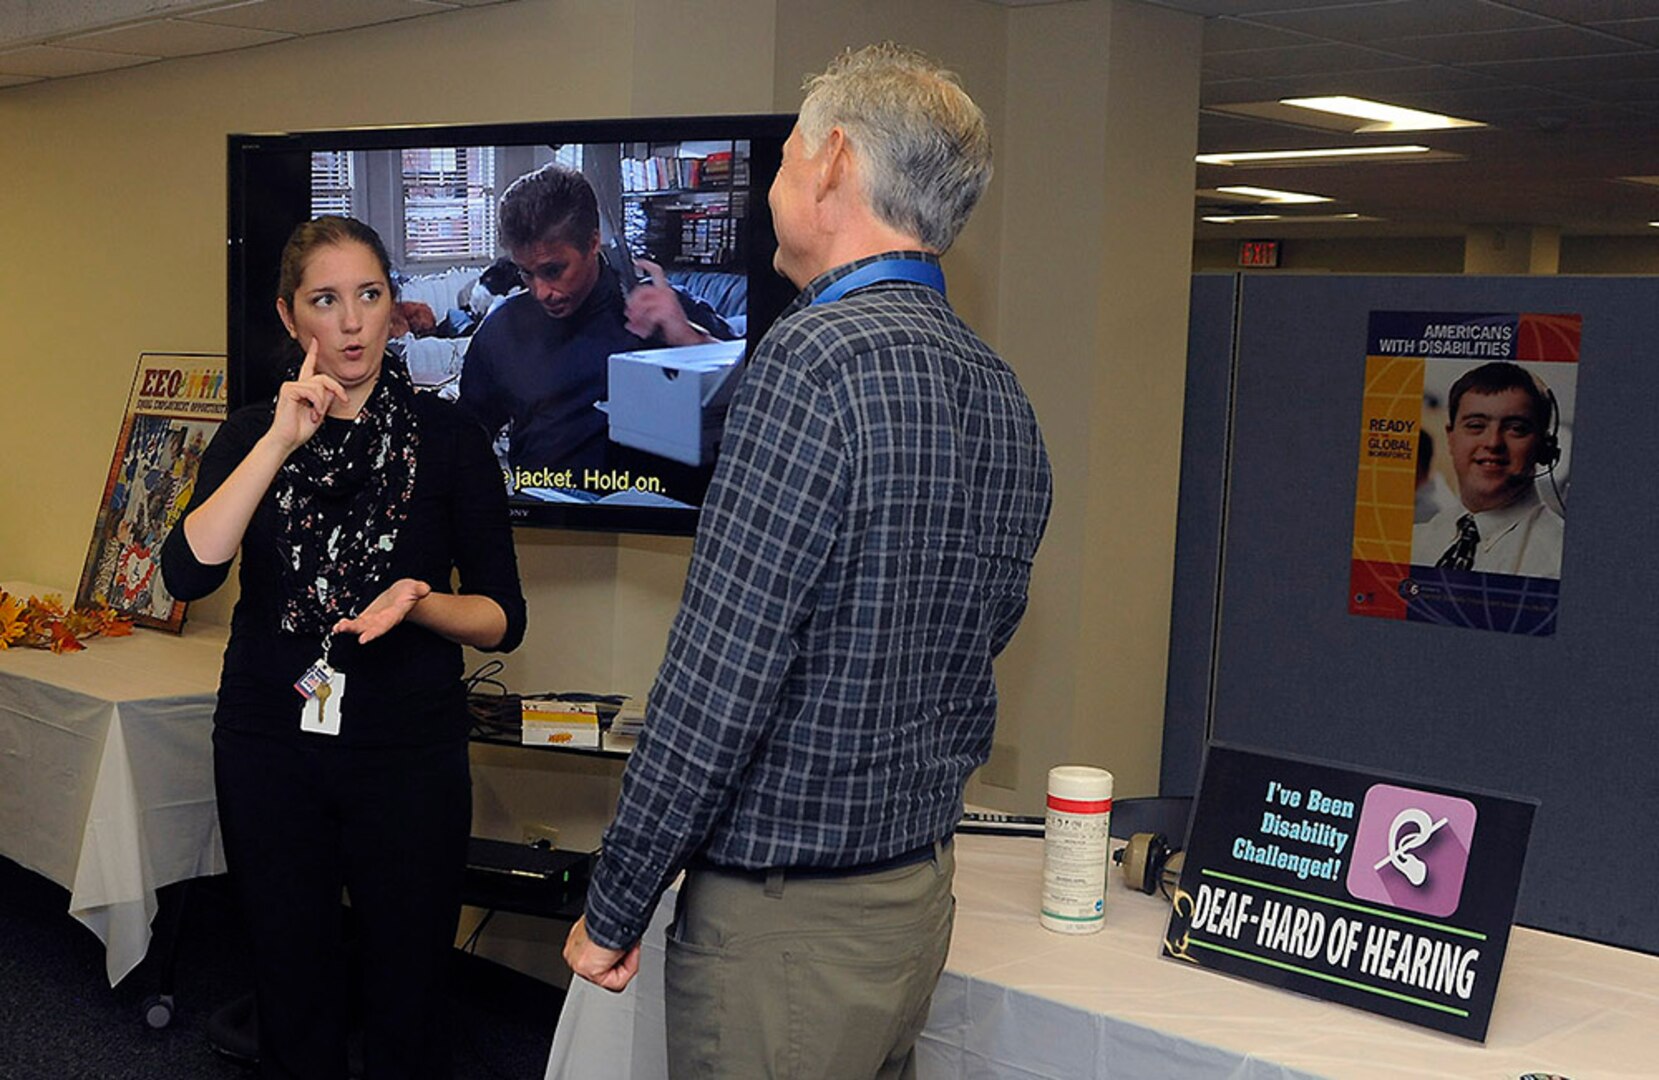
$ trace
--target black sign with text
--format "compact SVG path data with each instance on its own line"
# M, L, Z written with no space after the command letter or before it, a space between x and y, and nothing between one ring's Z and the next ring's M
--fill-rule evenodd
M1477 1040L1484 1039L1507 942L1536 802L1213 744L1208 751L1181 878L1163 948L1165 956Z

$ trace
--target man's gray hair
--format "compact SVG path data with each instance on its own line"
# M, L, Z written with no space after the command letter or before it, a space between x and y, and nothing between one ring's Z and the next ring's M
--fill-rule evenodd
M989 182L992 170L990 138L983 113L962 88L956 76L920 53L886 42L842 54L821 74L808 78L797 126L808 154L816 153L831 130L839 126L865 166L862 176L872 210L883 222L917 239L927 248L943 253L951 246Z

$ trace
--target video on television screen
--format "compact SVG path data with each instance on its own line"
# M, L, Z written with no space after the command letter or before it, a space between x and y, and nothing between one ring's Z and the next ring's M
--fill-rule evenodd
M516 522L625 531L691 532L718 453L725 413L749 350L794 292L770 267L775 247L766 197L791 117L720 117L468 128L414 128L231 137L230 349L232 407L269 397L301 356L275 314L276 280L282 245L295 224L326 213L353 216L374 228L386 243L399 293L389 348L404 357L417 390L450 399L489 431Z

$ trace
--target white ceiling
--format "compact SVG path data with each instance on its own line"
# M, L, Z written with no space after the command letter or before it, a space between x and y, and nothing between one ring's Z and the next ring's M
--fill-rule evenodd
M503 2L495 0L222 0L0 0L0 88L115 69L173 58L239 49L307 35L324 33Z
M1271 226L1288 235L1459 234L1470 224L1519 224L1560 228L1564 234L1654 235L1648 221L1659 220L1659 186L1627 182L1620 177L1659 177L1659 0L1144 0L1206 17L1199 139L1201 152L1408 141L1463 156L1463 160L1414 164L1265 168L1198 166L1198 188L1245 184L1331 195L1339 202L1305 207L1303 213L1358 212L1384 220L1363 225ZM1344 93L1486 122L1489 128L1367 136L1344 135L1217 112L1218 105ZM1261 227L1200 225L1200 236L1232 236Z
M1302 213L1360 213L1380 220L1359 225L1273 225L1283 235L1459 234L1471 224L1522 224L1558 227L1565 233L1654 234L1646 222L1659 219L1659 183L1631 183L1622 177L1659 177L1659 0L1141 0L1206 17L1199 136L1200 152L1403 141L1399 137L1346 135L1221 112L1219 106L1319 94L1351 94L1483 121L1491 127L1409 135L1409 140L1457 155L1457 160L1433 163L1267 168L1198 166L1198 189L1244 184L1324 194L1337 202L1306 207ZM503 2L495 0L0 0L0 88ZM1200 224L1199 236L1229 236L1260 227ZM1200 212L1224 207L1200 195ZM1010 5L1040 0L997 0Z

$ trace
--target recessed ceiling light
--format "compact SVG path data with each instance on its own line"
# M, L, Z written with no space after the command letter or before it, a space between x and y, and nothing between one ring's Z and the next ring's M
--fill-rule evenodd
M1323 96L1280 99L1279 104L1287 106L1371 121L1352 130L1356 133L1365 133L1449 129L1487 126L1480 122L1391 105L1386 103L1348 96Z
M1381 220L1377 218L1357 213L1344 213L1342 214L1292 215L1264 214L1206 215L1200 219L1206 222L1222 224L1235 224L1274 221L1282 221L1288 224L1315 223L1330 223Z
M1433 153L1429 147L1417 145L1387 145L1383 146L1359 146L1280 150L1224 152L1197 155L1195 159L1199 164L1213 165L1314 163L1322 160L1351 162L1367 160L1405 159Z
M1320 195L1244 185L1219 186L1216 190L1226 194L1250 197L1258 200L1264 204L1300 204L1328 202L1333 201L1330 197Z

